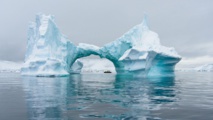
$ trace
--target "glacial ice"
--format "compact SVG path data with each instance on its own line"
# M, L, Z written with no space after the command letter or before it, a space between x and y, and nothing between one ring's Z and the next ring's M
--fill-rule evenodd
M68 75L72 73L77 73L81 72L82 65L79 61L75 62L78 59L92 55L96 55L109 60L114 64L117 73L129 73L136 74L142 76L173 75L175 65L181 60L181 56L178 55L176 51L172 48L165 47L160 44L160 40L157 33L150 30L147 24L147 18L145 15L143 22L129 30L129 31L119 38L101 47L84 43L80 43L77 47L60 32L54 21L54 17L50 15L47 16L39 13L36 17L36 22L29 24L27 49L25 58L25 62L23 67L21 71L23 75L46 76L61 76Z

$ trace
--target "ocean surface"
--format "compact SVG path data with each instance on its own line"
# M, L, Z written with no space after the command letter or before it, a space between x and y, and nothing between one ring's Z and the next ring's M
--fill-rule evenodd
M213 73L207 72L177 72L175 77L136 78L128 75L104 74L77 74L66 77L45 77L24 77L17 73L0 73L0 120L81 120L213 120Z

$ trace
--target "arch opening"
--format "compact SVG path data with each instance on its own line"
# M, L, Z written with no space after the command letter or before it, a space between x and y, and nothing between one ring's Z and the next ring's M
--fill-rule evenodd
M91 56L81 57L83 58L78 58L77 61L79 61L83 63L83 66L81 70L81 73L116 73L116 70L114 65L113 62L106 58L100 58L99 56L95 55L89 55Z

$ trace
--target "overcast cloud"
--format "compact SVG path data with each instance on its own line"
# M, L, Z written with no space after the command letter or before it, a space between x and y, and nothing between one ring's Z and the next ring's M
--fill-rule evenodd
M1 1L0 8L0 18L1 16L0 25L0 60L23 61L24 59L27 37L27 29L29 21L34 21L36 13L42 12L42 13L55 15L56 22L62 33L68 36L70 40L76 44L83 42L89 43L101 46L118 38L132 27L140 23L143 18L143 13L147 13L149 17L149 25L151 29L159 34L162 44L166 46L173 46L182 57L193 60L195 58L206 56L209 58L213 57L213 0L135 0L59 0L55 1L51 0L7 0Z

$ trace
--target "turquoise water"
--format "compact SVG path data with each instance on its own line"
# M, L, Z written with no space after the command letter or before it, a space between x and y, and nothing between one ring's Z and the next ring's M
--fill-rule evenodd
M177 72L175 77L140 78L136 78L126 75L104 74L92 74L72 75L68 77L53 78L33 77L22 77L17 73L0 73L0 120L25 120L29 119L34 120L100 120L176 120L213 120L213 73L187 72Z

